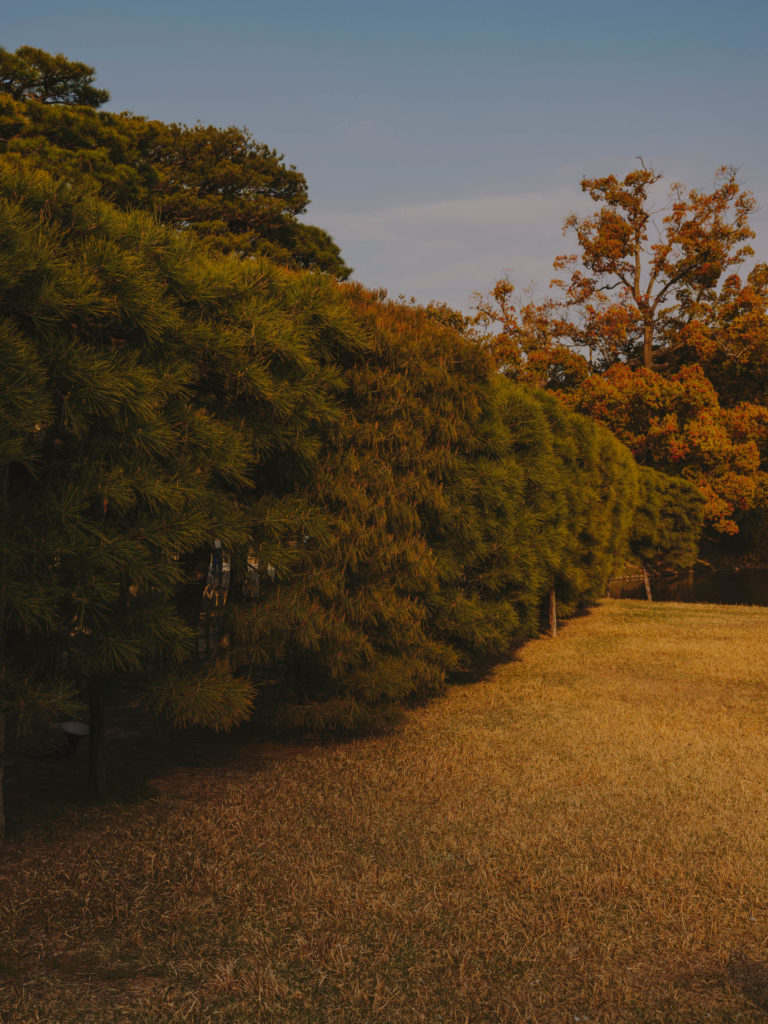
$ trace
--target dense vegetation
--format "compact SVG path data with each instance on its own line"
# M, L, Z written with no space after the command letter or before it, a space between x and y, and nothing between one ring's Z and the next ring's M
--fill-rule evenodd
M219 251L248 255L263 253L278 262L295 267L315 268L344 280L351 273L332 238L321 229L298 220L310 204L306 178L269 146L255 141L245 128L168 124L129 113L114 113L97 109L109 99L109 92L93 87L94 69L32 47L21 47L13 54L0 47L0 153L23 158L46 170L75 181L89 181L109 200L124 209L147 208L165 222L207 238Z
M81 693L90 701L92 791L104 792L100 742L103 695L117 679L179 722L226 727L250 713L257 681L279 719L323 729L354 728L384 719L398 702L436 692L469 654L503 651L538 631L543 600L553 587L565 615L602 595L613 568L640 541L646 560L664 550L667 563L693 560L700 502L696 491L645 470L641 500L639 471L629 453L610 433L547 396L494 374L483 348L428 314L316 273L286 270L264 261L221 257L141 212L126 213L66 181L5 162L0 169L0 312L3 336L1 410L4 551L0 566L4 650L3 709L15 714L37 708L64 709ZM231 568L228 588L210 574L215 540L224 546ZM211 594L227 608L209 615ZM642 510L642 531L633 538L637 510Z
M109 98L87 66L25 46L0 55L0 841L5 730L87 715L90 794L105 795L105 722L120 703L113 740L126 755L123 793L150 782L152 798L64 814L27 831L36 800L13 785L25 842L0 864L0 1004L18 1021L319 1020L756 1020L768 1009L765 961L765 690L768 610L606 602L555 642L542 638L509 660L511 649L598 600L622 562L665 568L693 565L705 512L712 537L768 537L768 398L763 352L768 269L717 282L747 254L751 198L727 171L711 196L679 191L641 282L652 171L584 183L603 205L597 217L571 221L585 258L564 283L565 303L511 308L509 282L500 282L475 324L439 304L423 308L344 282L349 272L329 235L298 220L308 201L303 175L242 129L171 125L97 109ZM226 735L221 766L187 734L188 771L148 724L152 716L223 731L249 719L315 736L379 729L406 707L440 693L459 670L502 655L508 663L410 715L403 729L363 741L306 746L298 759ZM35 791L63 795L83 762L40 746L40 733L30 743Z
M580 186L598 206L592 216L567 218L564 228L575 235L578 253L556 259L554 289L545 301L516 300L511 282L502 278L487 297L478 297L474 324L505 375L555 392L566 404L608 426L630 449L639 463L693 481L704 497L709 554L717 559L743 558L765 563L768 520L768 265L759 264L744 272L754 234L748 221L757 201L739 182L733 168L721 168L710 192L673 185L665 205L657 206L660 174L642 164L624 177L585 178Z
M401 705L440 691L449 675L476 655L499 655L540 630L545 606L568 616L603 595L614 567L630 555L647 562L689 566L695 558L703 504L696 487L637 466L629 451L606 429L547 394L496 373L486 350L437 311L397 303L326 273L278 264L263 255L263 234L235 242L223 227L229 207L220 197L212 216L222 229L209 233L189 207L177 219L106 201L102 194L124 179L122 165L107 149L75 141L36 150L25 143L53 116L104 128L88 68L28 49L0 56L0 82L23 130L5 133L8 156L0 159L0 468L3 545L0 551L1 713L23 726L37 714L67 713L88 702L91 793L104 794L104 709L115 684L177 723L227 728L255 713L275 723L328 732L380 725ZM250 193L243 200L256 218L269 206ZM145 173L132 156L125 165Z

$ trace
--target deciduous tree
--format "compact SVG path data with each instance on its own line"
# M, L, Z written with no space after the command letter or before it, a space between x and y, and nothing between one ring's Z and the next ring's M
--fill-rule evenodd
M516 301L510 279L501 279L487 296L476 296L476 321L499 368L507 375L561 393L572 406L609 426L631 449L639 462L695 480L705 497L707 522L718 533L734 534L746 513L765 504L763 475L768 465L761 426L768 393L768 271L760 264L743 279L734 271L751 253L749 215L756 205L753 195L740 184L732 167L718 170L712 190L686 189L681 183L673 184L665 205L654 207L660 174L642 164L622 179L612 176L582 179L581 187L599 207L592 216L566 218L564 230L575 235L580 253L557 258L552 292L542 301ZM747 423L757 432L748 437Z
M748 241L755 236L747 221L756 204L753 195L739 184L734 168L722 167L716 174L713 190L706 192L673 183L665 206L657 212L653 207L652 189L663 175L643 165L620 180L613 176L582 179L581 187L599 207L597 213L581 218L573 214L565 220L565 230L574 233L580 248L580 255L559 257L554 268L571 272L555 284L563 291L562 307L574 313L573 330L563 332L577 345L595 348L605 364L623 361L650 369L656 357L662 360L671 343L667 325L677 326L682 312L712 296L723 274L753 253Z

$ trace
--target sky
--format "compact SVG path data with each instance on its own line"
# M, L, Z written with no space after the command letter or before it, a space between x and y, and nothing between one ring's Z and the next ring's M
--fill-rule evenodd
M760 204L752 219L757 257L768 260L768 138L765 115L768 86L768 0L645 0L641 3L618 0L507 0L394 0L374 4L359 0L292 0L267 4L257 0L135 0L117 5L105 0L38 0L31 5L3 1L1 46L34 45L95 66L98 84L112 93L108 109L129 111L164 120L246 126L256 139L278 150L308 178L311 203L305 219L331 232L358 281L421 301L438 300L467 310L472 292L485 292L506 272L520 289L533 284L538 295L547 290L553 257L573 247L560 228L569 212L588 213L590 202L578 188L582 176L625 175L640 157L671 181L707 189L718 166L733 164Z

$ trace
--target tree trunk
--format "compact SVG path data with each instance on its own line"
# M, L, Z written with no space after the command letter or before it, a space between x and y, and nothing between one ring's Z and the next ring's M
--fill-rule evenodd
M248 574L248 550L245 545L234 549L229 553L230 567L230 576L228 592L228 603L232 605L241 604L244 598L244 592Z
M286 687L289 693L295 694L299 680L297 658L295 650L290 646L285 650L283 669L283 676Z
M557 633L557 618L556 595L555 588L552 588L549 593L549 628L551 637L556 637Z
M653 600L651 587L649 575L647 569L644 564L642 567L647 600L652 601Z
M88 687L89 721L89 754L88 795L94 799L103 799L106 795L106 777L104 743L104 708L103 695L100 682L91 680Z
M644 327L644 337L643 364L646 369L652 369L653 353L653 349L652 345L653 339L653 321L646 321Z
M5 756L6 715L0 711L0 844L5 840L5 815L4 792ZM5 667L6 639L6 599L4 585L0 589L0 671L4 671ZM0 488L4 509L7 510L8 498L8 484L9 470L6 465L2 477L2 483ZM4 560L6 548L3 544L1 554Z
M4 842L5 836L4 788L5 748L5 737L6 727L4 714L0 712L0 844Z

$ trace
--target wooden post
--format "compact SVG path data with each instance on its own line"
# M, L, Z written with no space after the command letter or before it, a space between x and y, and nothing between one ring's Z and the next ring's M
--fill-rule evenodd
M91 798L102 799L106 796L106 778L104 744L104 709L103 696L100 683L95 680L90 680L88 688L89 720L89 752L88 793Z
M555 588L553 587L549 593L549 621L550 635L555 638L557 634L557 619L556 596Z
M653 601L651 587L649 576L646 566L643 564L642 568L643 572L643 576L645 587L647 599L649 601Z

